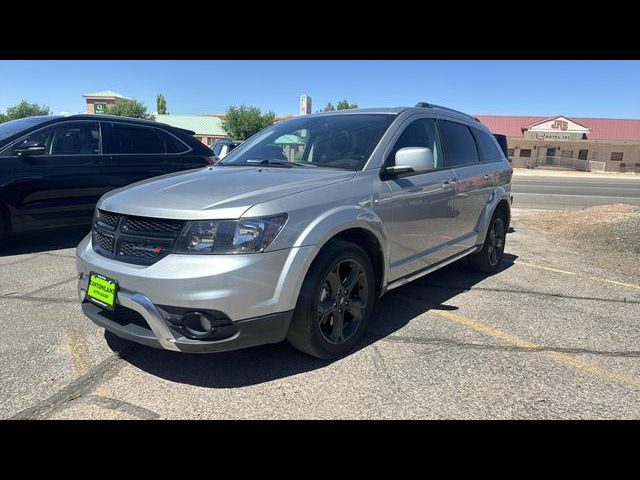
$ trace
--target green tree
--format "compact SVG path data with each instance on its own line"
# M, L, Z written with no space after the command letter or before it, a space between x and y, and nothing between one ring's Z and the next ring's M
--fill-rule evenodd
M166 107L166 100L162 93L159 93L156 98L157 110L157 114L162 115L167 114Z
M346 100L341 100L337 105L337 110L356 109L358 108L358 105L354 103L350 103Z
M227 110L222 125L223 129L234 139L239 140L245 140L254 134L267 127L273 124L276 115L271 111L263 113L259 108L241 105L239 106L230 106Z
M332 103L330 102L328 102L323 111L327 112L331 111L335 111L336 109Z
M153 116L147 113L147 109L144 104L136 100L118 100L115 104L107 106L106 113L110 115L122 116L126 117L146 119L153 119Z
M24 100L16 105L8 108L7 109L5 114L0 114L0 123L17 119L33 116L49 115L51 112L48 106L42 105L35 103L30 103Z

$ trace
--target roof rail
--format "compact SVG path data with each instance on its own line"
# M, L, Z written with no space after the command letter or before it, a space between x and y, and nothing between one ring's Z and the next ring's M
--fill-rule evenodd
M478 122L481 123L479 119L463 112L451 108L433 104L430 104L426 102L419 102L414 106L416 107L429 108L437 108L457 113L468 117L473 119Z

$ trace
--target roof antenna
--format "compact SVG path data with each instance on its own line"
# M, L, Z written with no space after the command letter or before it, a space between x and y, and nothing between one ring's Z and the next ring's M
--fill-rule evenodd
M419 102L417 103L416 103L415 107L431 108L431 104L430 104L426 102Z

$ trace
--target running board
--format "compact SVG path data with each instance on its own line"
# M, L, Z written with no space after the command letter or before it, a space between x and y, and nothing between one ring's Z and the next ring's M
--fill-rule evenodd
M479 250L481 246L474 246L458 254L441 261L429 267L425 268L389 283L385 288L385 292L401 286L423 276L433 272L442 267L461 259L466 256Z

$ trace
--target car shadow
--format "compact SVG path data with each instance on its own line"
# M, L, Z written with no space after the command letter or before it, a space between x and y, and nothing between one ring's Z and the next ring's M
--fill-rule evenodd
M8 238L0 243L0 257L36 253L46 252L71 248L75 248L80 242L90 231L90 227L83 226L81 227L70 227L59 229L33 232L15 235Z
M190 354L166 351L127 342L106 331L105 337L110 348L132 365L152 375L174 382L209 388L235 388L258 384L322 368L334 362L314 358L297 351L286 342L261 346L230 352L210 354ZM485 279L489 275L471 272L462 261L455 263L411 283L388 292L377 304L367 332L357 347L356 352L399 330L416 317L432 309L456 310L455 304L448 304L449 300ZM408 302L402 298L416 293L408 293L418 285L423 293L418 302ZM505 254L498 274L512 266L517 256Z

